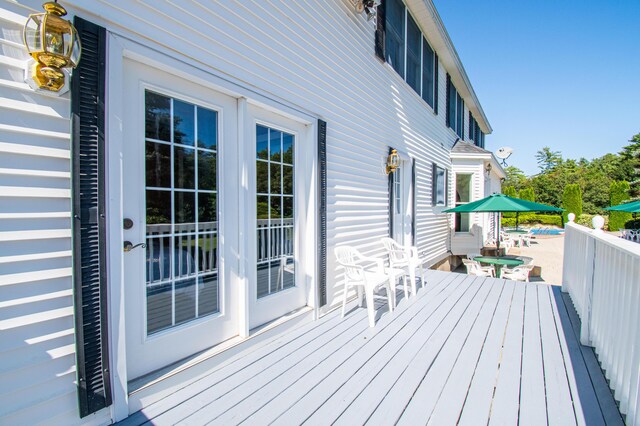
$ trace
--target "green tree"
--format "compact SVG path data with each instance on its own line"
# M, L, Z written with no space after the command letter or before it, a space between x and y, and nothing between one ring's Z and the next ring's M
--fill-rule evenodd
M517 198L517 193L516 189L512 186L507 186L502 188L502 193L510 197ZM515 218L515 213L506 212L501 215L505 218Z
M627 181L612 181L610 188L610 205L613 206L621 204L629 200L629 194L630 186ZM631 213L611 211L609 214L609 230L614 231L625 227L625 223L633 217Z
M521 189L518 194L520 199L526 200L534 202L536 201L534 191L532 187L526 187ZM521 213L519 216L520 222L524 223L534 218L536 214L534 213Z
M565 210L563 216L565 223L568 219L567 217L569 213L574 213L578 219L582 213L582 192L580 186L577 184L567 184L564 189L562 199L562 206Z
M527 178L522 170L514 166L508 166L504 169L506 173L506 178L503 183L503 187L513 186L517 190L523 187L527 182Z
M619 153L622 160L622 169L628 172L629 175L626 180L628 180L630 185L630 195L633 200L640 198L640 132L632 137L630 144L623 147L623 151Z
M562 164L563 160L560 151L551 151L551 147L544 147L543 149L538 151L536 155L536 160L540 169L543 173L552 170L556 167Z

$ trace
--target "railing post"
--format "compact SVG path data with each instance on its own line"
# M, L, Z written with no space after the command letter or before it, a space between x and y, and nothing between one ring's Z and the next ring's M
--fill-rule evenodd
M584 276L585 282L583 287L584 291L582 303L582 311L580 316L581 322L581 326L580 341L582 345L588 346L592 346L591 337L591 319L593 292L593 285L595 270L595 239L590 236L586 241L586 255L586 268Z
M581 333L580 338L581 344L588 346L592 346L591 333L591 320L593 297L595 274L596 240L596 236L590 235L587 240L586 255L586 267L583 304L581 319ZM604 218L600 216L595 216L592 220L593 229L592 234L600 234L604 225Z
M565 248L565 255L563 259L562 286L561 291L567 293L571 284L570 281L575 278L572 273L572 268L570 262L569 256L566 255L567 252L573 252L573 246L572 248L573 240L573 235L571 226L574 222L575 218L575 213L568 213L568 222L565 226L565 238L564 242Z

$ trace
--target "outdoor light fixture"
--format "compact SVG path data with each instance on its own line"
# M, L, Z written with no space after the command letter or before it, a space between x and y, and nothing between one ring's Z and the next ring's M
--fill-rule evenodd
M487 163L487 164L485 168L485 174L488 176L486 177L490 176L491 170L492 172L492 167L491 163Z
M31 70L31 76L37 87L54 92L59 92L65 84L65 77L64 68L75 68L79 63L81 51L81 47L77 32L72 23L62 18L68 12L55 1L51 1L43 4L45 13L31 14L28 19L23 30L23 41L28 52L35 61Z
M355 6L358 13L365 12L367 16L367 20L370 21L376 17L377 13L377 7L380 3L380 0L358 0Z
M400 159L396 149L392 149L391 152L387 158L386 169L386 174L388 175L391 173L395 172L395 170L399 167Z

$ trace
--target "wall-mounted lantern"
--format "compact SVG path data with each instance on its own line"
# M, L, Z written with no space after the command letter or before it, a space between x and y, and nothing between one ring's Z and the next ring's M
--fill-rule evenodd
M79 63L81 51L81 46L76 29L71 22L62 18L68 12L55 1L51 1L43 4L45 13L31 14L26 22L23 32L23 40L28 52L35 61L31 70L31 77L39 88L55 92L59 92L65 84L66 77L63 68L75 68Z
M400 163L400 159L396 149L392 149L391 152L387 158L386 169L386 174L388 175L391 173L395 172L395 170L399 167Z
M491 163L487 163L486 167L485 168L485 173L487 177L489 177L491 173L492 169L492 167Z
M377 8L380 4L380 0L357 0L355 4L356 10L359 13L366 12L367 20L369 21L373 20L376 16L377 12Z

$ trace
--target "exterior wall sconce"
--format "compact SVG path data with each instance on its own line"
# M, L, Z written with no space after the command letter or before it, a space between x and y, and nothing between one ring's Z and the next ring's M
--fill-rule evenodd
M377 6L380 5L380 0L357 0L355 3L356 12L360 13L365 12L367 16L367 20L370 21L376 17L377 13Z
M487 177L490 176L492 170L492 166L491 163L487 163L487 164L485 168L485 173Z
M388 175L396 171L400 164L400 159L396 149L392 149L391 152L387 158L386 169L386 174Z
M23 30L23 41L28 52L35 61L31 70L31 78L38 88L54 92L58 92L64 87L66 79L64 68L75 68L79 63L81 52L81 44L76 30L71 22L62 18L68 12L55 1L49 1L42 5L46 13L31 14L28 19Z

